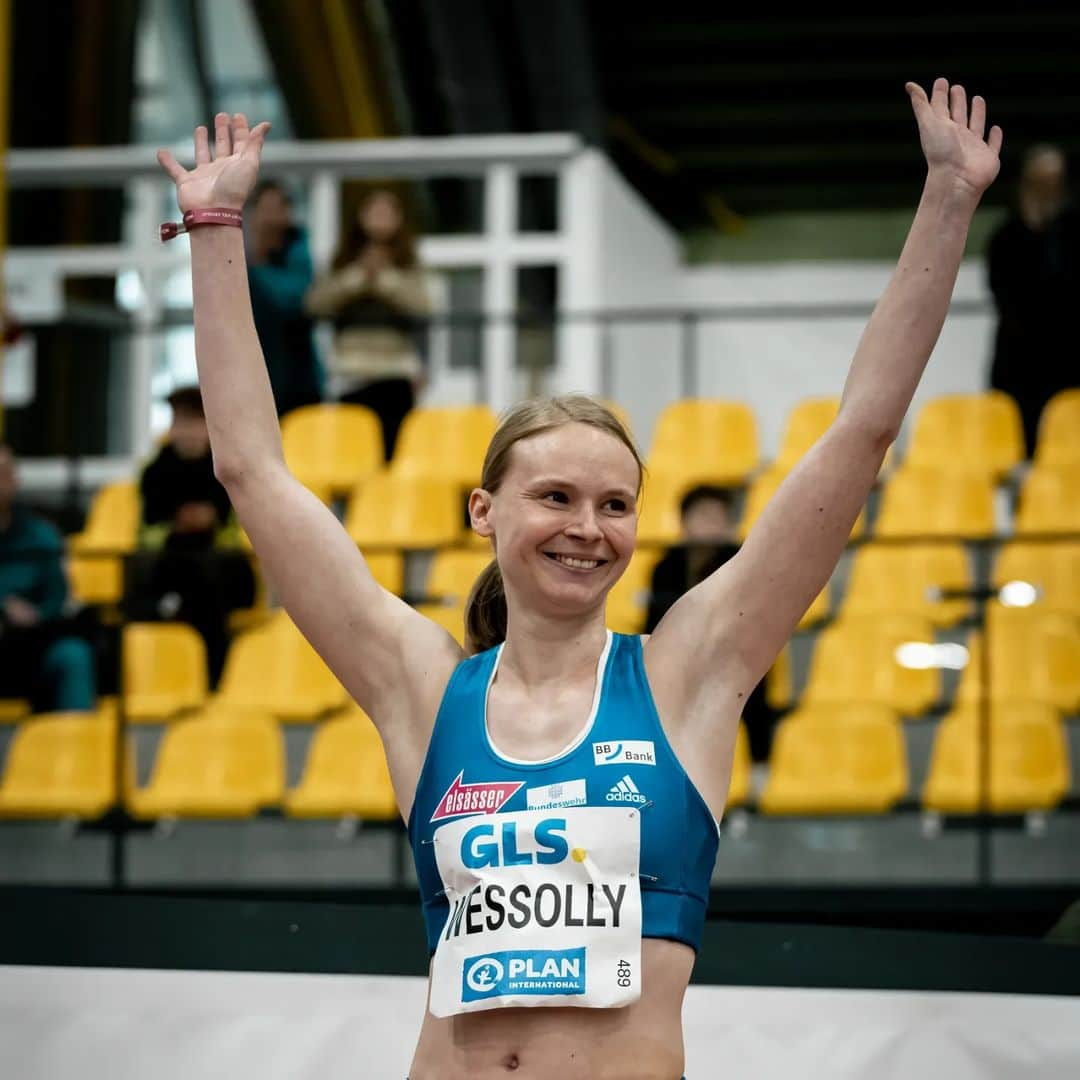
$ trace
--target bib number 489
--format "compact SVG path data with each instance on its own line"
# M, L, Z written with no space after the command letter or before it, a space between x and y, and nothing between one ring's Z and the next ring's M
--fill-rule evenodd
M630 963L624 960L619 960L617 970L617 983L620 988L629 988L631 984L631 968Z

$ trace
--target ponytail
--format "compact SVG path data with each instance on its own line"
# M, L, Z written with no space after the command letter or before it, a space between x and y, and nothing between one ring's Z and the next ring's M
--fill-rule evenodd
M465 621L467 651L471 654L483 652L505 641L507 628L507 606L501 575L497 561L493 560L479 575L466 602Z

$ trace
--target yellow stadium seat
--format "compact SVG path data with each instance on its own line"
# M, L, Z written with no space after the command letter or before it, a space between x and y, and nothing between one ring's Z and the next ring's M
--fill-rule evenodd
M979 539L993 537L995 530L993 490L989 475L976 472L917 469L905 467L896 472L885 485L880 513L876 525L876 536L893 538L947 537Z
M463 534L463 518L459 492L453 483L441 478L385 472L375 475L350 496L345 518L345 529L363 551L381 549L414 550L438 548L452 544Z
M1059 392L1046 405L1040 419L1034 460L1036 467L1080 465L1080 387Z
M636 634L643 632L648 609L650 587L653 572L663 553L660 549L644 548L635 551L624 573L608 594L606 610L606 622L608 627L617 633Z
M1019 507L1016 519L1016 531L1017 535L1038 534L1080 533L1080 465L1034 467L1025 479L1020 492Z
M783 711L791 707L794 697L794 688L791 661L791 653L790 644L785 644L765 676L765 700L770 708L777 711Z
M291 411L281 421L282 446L286 462L294 476L326 502L350 492L385 464L381 423L373 410L361 405L337 403L308 405Z
M1080 542L1039 543L1013 542L1003 547L996 559L993 576L993 585L999 589L1011 582L1027 582L1038 590L1036 605L1040 609L1080 616Z
M1068 749L1063 724L1051 707L1028 703L995 705L990 716L989 775L989 810L1000 814L1054 809L1068 793L1070 781ZM982 772L982 722L975 707L966 707L952 713L938 726L922 796L923 807L944 813L969 814L980 809L980 779Z
M668 546L679 543L681 538L680 503L683 496L694 484L681 476L650 471L645 478L638 509L637 542L640 547L659 546Z
M975 631L968 641L969 660L960 680L955 701L966 704L978 701L982 694L984 683L988 679L991 700L999 702L1040 702L1067 713L1080 708L1080 635L1075 618L1037 608L1008 608L994 602L987 606L987 624L991 641L989 671L982 671L983 634Z
M397 817L398 810L384 751L378 734L368 717L357 707L351 707L345 715L324 722L314 735L300 784L286 794L284 805L286 815L296 818L335 818L353 816L366 820L391 820Z
M75 817L85 819L97 819L113 805L116 795L115 751L116 733L115 724L89 713L57 713L40 715L19 725L10 746L0 790L0 817L37 818Z
M737 732L731 777L724 809L732 809L746 805L749 800L751 791L751 775L752 765L748 737L744 723L740 721Z
M215 701L234 708L258 710L287 721L311 721L344 705L347 699L346 691L316 652L290 620L282 614L263 626L242 635L231 644Z
M21 699L0 699L0 724L17 722L30 715L31 707L28 701Z
M809 398L799 402L788 415L781 441L780 449L774 462L774 467L785 472L789 471L821 437L837 417L841 399L837 396Z
M931 544L891 545L867 544L855 552L841 615L911 614L929 619L935 626L948 627L966 617L970 610L970 602L963 599L936 599L934 589L956 590L969 588L971 583L967 557L960 544Z
M157 753L150 783L144 788L130 791L127 801L130 812L141 820L167 817L222 818L248 818L256 815L260 809L278 804L284 793L285 759L281 732L271 717L253 712L214 709L203 715L173 723L167 730Z
M857 711L845 710L834 716L825 711L810 714L792 713L777 727L771 756L768 779L757 803L761 811L768 814L808 815L827 814L866 814L887 812L907 793L909 783L905 744L899 720L887 709L863 706Z
M787 471L779 467L773 467L764 471L754 478L748 489L742 515L736 532L740 542L745 541L752 528L786 476ZM865 508L857 517L849 537L854 540L862 536L865 526Z
M427 579L425 594L429 599L434 600L464 603L481 572L492 562L491 553L478 550L460 548L438 551L434 557Z
M497 427L497 418L487 405L415 408L404 418L390 470L396 476L418 476L433 477L452 482L458 489L478 486L488 445Z
M372 551L363 553L366 565L377 583L385 590L397 596L402 596L404 589L404 559L401 553L396 551Z
M130 721L161 722L179 713L203 705L208 693L207 659L203 639L191 626L179 623L133 623L125 626L122 633L122 652L125 713Z
M881 615L872 617L843 619L828 627L818 636L811 661L807 684L802 700L804 704L847 703L871 703L886 706L908 716L920 715L934 705L940 693L940 674L937 668L913 668L900 663L898 649L905 644L934 642L933 630L928 620L915 616Z
M993 390L978 394L962 394L942 396L926 402L916 413L912 437L905 459L905 468L985 471L995 478L1003 477L1024 460L1024 439L1019 407L1009 395Z
M650 472L677 476L687 487L703 483L734 486L741 485L760 462L756 419L749 405L733 401L688 399L674 402L664 407L658 416L647 461Z
M424 603L415 606L415 610L448 631L454 639L463 649L466 645L464 613L465 608L463 603L459 604Z
M130 553L135 547L140 517L140 498L137 482L121 481L105 485L95 495L91 503L83 532L68 537L68 574L73 597L82 604L116 604L123 595L123 555Z
M841 400L839 396L809 398L797 403L788 415L781 441L781 448L772 466L787 473L825 433L838 414ZM881 471L887 470L891 466L894 450L890 445L883 461Z

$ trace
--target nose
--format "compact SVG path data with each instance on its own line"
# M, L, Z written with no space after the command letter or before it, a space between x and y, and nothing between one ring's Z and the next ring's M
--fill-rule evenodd
M565 531L568 536L585 542L594 542L603 538L603 533L599 526L593 507L589 505L582 505L573 516Z

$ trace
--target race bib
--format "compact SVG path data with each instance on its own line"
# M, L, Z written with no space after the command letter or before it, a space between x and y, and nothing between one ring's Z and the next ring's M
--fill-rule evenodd
M640 816L637 809L626 807L573 807L471 816L442 825L433 835L436 859L450 909L433 958L430 1010L437 1017L510 1006L620 1007L640 997L641 903L639 882Z

